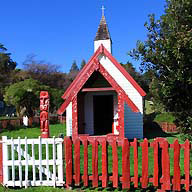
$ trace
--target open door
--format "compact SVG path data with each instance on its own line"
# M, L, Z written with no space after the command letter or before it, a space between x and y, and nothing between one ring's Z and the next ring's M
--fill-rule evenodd
M98 96L93 96L93 101L94 125L94 135L105 135L111 133L112 133L113 115L113 95L96 95Z

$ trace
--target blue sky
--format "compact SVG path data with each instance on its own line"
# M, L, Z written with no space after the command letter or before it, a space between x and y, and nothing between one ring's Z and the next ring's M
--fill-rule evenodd
M4 44L4 45L12 55L12 59L18 63L18 68L22 68L22 64L28 54L35 54L39 60L44 60L53 64L60 65L61 71L68 72L73 61L76 60L79 66L83 58L87 61L93 55L93 42L99 23L101 16L101 6L105 5L105 14L111 36L113 43L113 56L120 62L126 63L128 60L133 62L133 63L137 69L140 63L133 61L128 57L127 52L136 46L137 40L146 40L146 32L144 24L148 19L148 15L151 13L155 13L157 19L162 15L164 10L165 0L136 0L132 1L128 0L78 0L71 0L69 1L63 0L5 0L1 2L1 18L0 43Z

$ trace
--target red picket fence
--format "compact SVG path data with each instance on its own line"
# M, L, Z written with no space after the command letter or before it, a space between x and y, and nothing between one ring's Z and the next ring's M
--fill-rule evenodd
M126 139L121 140L117 140L113 138L101 137L80 137L74 141L69 137L65 137L64 142L65 160L66 182L67 187L72 185L79 186L82 181L85 188L91 180L92 184L92 187L97 187L100 180L103 188L106 188L112 181L112 185L115 189L121 185L123 189L129 189L132 183L136 189L140 185L143 189L147 188L149 183L156 187L161 191L170 190L179 191L183 188L188 192L192 181L190 178L190 154L191 144L187 139L184 144L179 144L178 140L175 140L173 144L169 144L167 140L162 138L158 138L151 142L146 139L139 143L136 138L131 142ZM111 175L109 172L110 166L108 148L110 147L112 151L112 169ZM184 161L184 176L181 175L181 160ZM153 175L149 174L149 166L152 162L153 166ZM153 159L150 159L149 150L152 150ZM170 166L173 165L173 175L170 174ZM118 166L122 166L122 172L119 174ZM134 174L132 176L130 171L132 165ZM180 158L181 151L182 149L184 158ZM101 174L99 174L98 166L101 166ZM142 158L140 163L139 157L142 153ZM170 149L173 153L170 159ZM82 163L83 161L83 174L81 169ZM91 163L90 160L90 146L91 148ZM119 150L121 150L121 157L119 157ZM101 165L98 164L101 158ZM92 167L90 175L90 166ZM133 161L133 165L129 163ZM141 173L139 173L139 169L141 169ZM99 154L99 150L101 150Z

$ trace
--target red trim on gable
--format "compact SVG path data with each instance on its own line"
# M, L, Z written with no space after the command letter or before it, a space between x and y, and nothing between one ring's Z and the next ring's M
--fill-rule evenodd
M101 46L100 46L88 62L83 68L77 75L76 77L67 89L63 95L62 98L65 99L70 95L71 90L73 90L73 89L81 78L86 72L87 70L94 61L99 55L102 51L101 48Z
M61 115L65 111L67 106L70 102L71 101L73 100L74 96L76 96L80 90L92 74L96 69L97 71L98 66L98 62L95 62L93 63L87 67L88 68L84 71L84 75L82 76L81 77L77 82L70 93L68 93L69 95L67 98L58 110L57 113Z
M80 91L85 92L91 92L104 91L114 91L115 89L111 87L105 87L103 88L84 88Z
M83 86L92 74L93 72L98 70L117 92L122 92L123 96L124 96L125 100L127 103L131 108L134 112L138 112L139 110L135 104L131 101L125 92L117 83L112 77L105 69L102 65L99 64L98 60L96 60L91 66L84 71L84 75L81 78L76 84L76 85L73 89L73 90L70 95L66 100L61 106L58 111L58 115L59 113L61 115L65 110L68 105L78 93Z
M134 112L139 112L139 109L137 107L131 100L125 92L117 83L113 78L105 69L101 64L100 67L99 71L104 77L111 85L117 92L122 92L124 99L128 105L133 111Z
M109 53L105 47L101 44L103 52L104 55L108 57L111 61L119 70L126 78L135 88L140 94L141 96L145 96L146 94L145 92L138 84L131 76L118 62L111 54L112 53Z
M107 50L102 44L100 46L88 62L84 67L78 74L77 76L65 92L62 97L63 99L67 99L65 101L58 110L58 114L62 114L66 109L66 108L70 102L73 98L75 94L77 94L84 84L94 71L100 70L102 67L105 71L105 74L108 74L113 81L114 82L122 89L125 94L124 95L125 100L134 112L138 112L139 111L137 107L135 105L129 98L125 92L115 81L109 74L100 64L98 60L98 56L101 54L103 54L111 60L111 61L117 68L126 78L135 88L140 94L141 96L145 96L146 94L144 91L137 83L129 74L117 61ZM104 77L104 72L103 75Z
M69 98L71 97L67 98L66 102L65 100L64 102L57 111L57 114L62 115L71 101L71 98Z
M119 70L126 78L135 88L140 94L141 96L145 96L147 94L144 91L130 75L117 61L111 54L112 53L109 53L105 47L101 44L97 50L88 62L78 74L77 76L67 89L63 95L62 98L65 99L71 94L71 92L74 88L78 82L86 72L87 70L93 62L96 62L93 60L97 60L97 57L101 54L103 54L107 56L111 61Z

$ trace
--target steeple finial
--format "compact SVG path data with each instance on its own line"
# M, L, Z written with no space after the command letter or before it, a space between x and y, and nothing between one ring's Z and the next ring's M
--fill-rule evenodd
M105 9L103 5L102 6L101 10L102 8L102 18L104 15L104 11Z
M94 40L94 50L96 51L101 44L103 44L103 45L110 53L112 52L112 48L111 47L112 43L108 29L104 13L105 8L104 7L103 5L101 8L102 12L102 16L98 28L95 39Z

